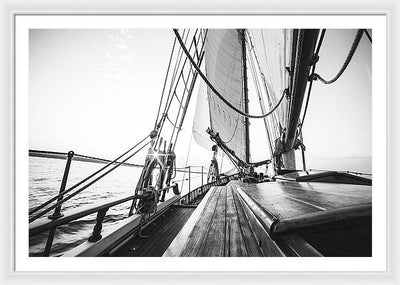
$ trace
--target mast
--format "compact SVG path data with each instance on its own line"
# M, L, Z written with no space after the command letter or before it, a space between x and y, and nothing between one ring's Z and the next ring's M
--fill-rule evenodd
M246 46L245 33L245 29L241 29L240 32L242 39L242 55L243 77L243 81L244 103L244 111L247 115L249 112L248 88L247 67L246 60L247 62L246 55ZM249 128L249 119L246 117L244 118L245 122L245 159L246 163L250 163L250 149Z
M291 95L291 103L285 144L285 149L289 151L293 148L297 134L296 131L297 131L299 119L309 75L309 71L311 67L310 63L312 59L319 32L319 29L306 29L299 32L300 43L297 49L296 62L294 69L294 78Z
M319 32L319 29L306 29L294 34L298 35L297 42L297 46L294 51L292 68L293 72L293 76L290 97L290 103L288 119L287 131L285 135L284 147L285 151L282 154L283 162L286 170L296 170L295 152L294 147L296 141L298 125L303 102L304 95L308 80L309 71L311 67L310 63L312 59Z

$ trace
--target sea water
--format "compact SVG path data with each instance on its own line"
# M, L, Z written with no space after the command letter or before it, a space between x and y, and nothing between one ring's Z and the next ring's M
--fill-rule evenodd
M133 194L137 182L141 172L141 168L126 166L121 166L77 195L70 200L66 201L62 206L62 212L119 197ZM66 161L62 159L45 158L37 157L29 157L29 210L33 209L58 194L65 167ZM96 218L96 213L90 215L57 228L51 252L51 255L58 255L75 247L88 239L92 233ZM72 186L104 166L104 164L89 162L73 161L70 168L66 189ZM128 216L129 209L132 202L128 202L112 207L108 210L103 225L103 230L117 223ZM42 256L48 235L48 231L41 234L29 238L29 252L30 256ZM177 173L176 180L183 195L188 192L188 172L183 178L183 173ZM191 190L201 185L201 175L192 173L191 178ZM172 188L167 197L172 195ZM53 210L44 216L49 216Z

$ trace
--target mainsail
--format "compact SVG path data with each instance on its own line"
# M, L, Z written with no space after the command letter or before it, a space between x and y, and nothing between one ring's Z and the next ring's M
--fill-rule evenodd
M241 30L226 29L222 30L208 30L205 48L205 67L206 75L201 75L207 83L207 90L210 124L210 134L212 138L229 156L233 155L237 164L252 166L258 166L270 160L263 160L259 162L250 161L249 144L248 118L263 118L267 132L271 158L277 159L275 167L280 168L296 169L295 163L294 150L302 146L299 120L311 62L319 30L299 30L281 29L262 30L255 32ZM250 78L254 80L255 91L260 102L262 114L258 115L250 114L248 109L247 66L249 66Z
M289 75L289 71L292 66L293 29L271 29L265 30L259 29L257 30L248 30L250 49L250 68L252 72L252 77L259 80L260 91L263 101L265 105L263 106L267 111L278 103L286 88L290 88ZM287 128L287 124L289 104L289 98L285 97L274 113L264 119L271 138L272 149L276 150L275 142Z
M209 29L205 46L205 66L207 78L214 87L234 106L238 109L244 111L243 80L242 49L242 36L239 30L229 29ZM218 133L221 140L230 150L234 151L236 156L244 161L245 157L245 121L243 117L229 107L208 87L207 90L209 109L210 127L214 133Z
M256 90L250 90L251 96L256 96L253 92L257 93L263 112L272 109L274 105L279 105L276 111L264 119L267 130L270 136L269 142L271 149L275 149L275 143L287 126L289 99L285 97L282 103L278 104L283 94L290 86L288 67L292 67L293 29L269 29L267 30L246 30L246 39L249 80L255 81ZM241 111L245 111L244 81L243 54L243 34L241 30L227 29L209 29L205 46L205 72L210 83L235 107ZM199 89L199 94L196 111L196 121L201 123L194 123L193 134L196 141L204 147L210 148L205 143L205 126L204 117L209 117L209 125L213 132L218 134L221 140L230 150L234 151L237 157L245 162L246 148L246 136L245 117L239 114L223 102L208 86L206 95L203 87ZM206 96L207 106L198 106L205 101ZM206 109L209 114L205 115Z

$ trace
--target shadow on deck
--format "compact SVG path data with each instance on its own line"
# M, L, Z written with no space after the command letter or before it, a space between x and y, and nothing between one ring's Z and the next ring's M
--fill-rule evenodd
M182 228L193 212L196 208L173 206L159 218L141 232L141 237L137 236L116 252L112 256L141 257L161 257L170 244Z

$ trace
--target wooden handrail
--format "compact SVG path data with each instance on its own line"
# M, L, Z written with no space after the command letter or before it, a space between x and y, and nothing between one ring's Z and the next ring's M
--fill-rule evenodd
M36 235L50 229L51 228L66 224L70 222L89 215L97 212L117 205L135 199L144 197L144 195L131 195L120 198L121 197L105 202L99 203L67 211L64 212L62 217L55 220L51 220L46 217L41 218L36 220L29 224L29 235L32 236Z
M181 199L184 199L189 196L193 193L199 190L208 186L214 186L218 184L216 180L215 182L208 183L200 186L194 189L183 196L182 195Z
M208 186L212 186L219 185L221 183L229 182L231 177L233 177L237 175L238 174L234 174L229 176L224 177L218 181L211 182L200 186L189 192L183 196L182 196L180 200L184 200L195 192Z
M52 228L55 227L66 224L70 222L89 215L109 208L128 201L136 199L141 198L147 197L147 195L129 195L110 200L107 202L97 203L84 207L82 207L64 212L62 217L54 220L51 220L46 217L41 218L34 221L29 224L29 235L31 236L36 235ZM173 187L173 185L157 190L157 192L161 192Z

